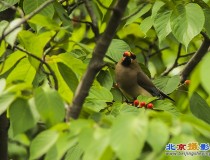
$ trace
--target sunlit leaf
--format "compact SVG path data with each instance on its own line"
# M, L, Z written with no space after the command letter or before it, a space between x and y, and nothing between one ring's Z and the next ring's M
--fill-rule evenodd
M24 0L23 3L23 9L26 14L28 14L32 12L45 2L47 1L43 0L32 0L34 1L28 0ZM52 18L54 14L54 8L52 4L49 4L38 13L46 16Z
M73 92L76 90L78 84L78 80L76 74L71 70L72 69L66 66L66 65L62 63L58 63L57 66L58 64L58 68L64 80L69 87Z
M171 25L172 31L177 40L185 45L186 49L191 40L197 35L199 34L202 29L203 28L205 19L204 14L201 8L198 4L194 3L189 3L186 5L185 6L181 4L177 6L175 10L172 12L171 19Z
M154 26L158 36L160 42L158 43L161 43L171 31L170 18L172 11L167 9L167 7L162 7L157 13L157 14L154 19Z
M111 144L111 146L116 153L117 156L122 160L136 160L140 155L146 139L147 133L148 123L147 118L143 115L140 117L132 115L125 114L118 117L117 118L114 123L112 127L110 140ZM135 150L134 148L135 145Z
M15 98L15 94L11 93L6 93L8 94L4 94L0 95L0 116L5 110L6 112L6 110L11 104L14 100Z
M170 94L171 93L178 88L178 86L180 82L180 78L177 74L177 76L169 77L161 77L157 78L153 81L156 86L166 94Z
M114 61L118 62L120 60L122 56L125 51L130 51L130 48L128 44L122 40L118 39L113 39L110 45L106 54L108 56L114 60Z
M207 68L209 68L210 66L210 62L209 64L210 59L210 55L208 52L208 55L207 53L205 57L204 57L200 67L199 74L200 72L200 81L205 90L207 91L210 96L210 86L209 84L210 80L210 76L209 76ZM197 78L199 79L198 76ZM194 85L193 83L192 85Z
M45 131L44 131L39 134L35 137L31 143L30 150L30 157L29 159L31 160L40 158L43 154L47 153L51 147L55 144L59 136L58 132L51 130L47 130Z
M31 128L35 126L38 120L36 115L36 111L35 114L32 109L27 100L21 98L17 98L11 105L9 111L10 116L11 124L13 130L13 134L16 135L20 133L24 132Z
M132 16L127 20L126 19L126 24L124 25L127 25L133 22L138 18L139 18L150 10L152 6L151 4L148 4L144 6L140 5L136 6L136 9L131 11L133 12L129 13L132 15L133 13L137 13L136 14Z
M210 124L210 116L209 118L210 112L210 108L206 102L200 95L195 92L191 97L190 102L190 107L191 111L193 114L194 115L198 118L201 119L206 122Z
M148 143L150 144L154 151L158 153L164 148L168 141L169 137L169 130L166 124L163 122L159 120L153 119L154 120L150 121L149 126L147 138Z
M40 88L36 90L35 95L35 103L38 111L41 116L41 119L45 121L48 125L54 125L58 123L63 121L64 119L65 114L65 110L63 101L57 92L53 90L44 91L44 90Z

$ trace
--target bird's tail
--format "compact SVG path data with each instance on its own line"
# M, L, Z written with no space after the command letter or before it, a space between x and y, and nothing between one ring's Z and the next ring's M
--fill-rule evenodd
M164 99L165 98L169 99L174 102L175 102L173 99L161 91L159 89L160 93L160 99Z

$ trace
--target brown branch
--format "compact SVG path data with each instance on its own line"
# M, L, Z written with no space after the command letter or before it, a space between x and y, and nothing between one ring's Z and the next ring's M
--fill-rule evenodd
M18 28L24 23L28 20L30 19L38 13L48 5L53 2L55 1L53 0L49 0L45 2L36 9L29 14L24 17L20 19L19 23L17 23L11 28L7 30L5 30L5 31L0 38L0 41L2 41L2 39L3 39L12 32L16 29Z
M181 42L178 47L177 55L175 60L172 66L165 70L161 75L161 76L165 76L169 74L172 70L178 66L178 61L181 55L181 50L182 46Z
M51 75L54 81L54 87L57 91L58 89L58 80L54 72L51 68L50 65L40 58L33 54L17 46L15 46L13 47L25 53L29 56L30 56L35 59L39 61L40 61L41 64L44 64L49 71L50 72L49 75Z
M99 35L98 21L93 9L92 5L90 1L91 0L84 0L86 8L89 14L92 21L92 27L91 25L92 29L93 33L94 32L96 40L98 39Z
M124 12L126 7L129 0L118 0L116 5L114 8L113 13L107 26L107 27L104 32L99 38L94 49L92 58L89 63L88 68L84 76L78 86L76 90L72 105L70 106L69 107L67 113L66 118L67 122L69 120L69 116L75 119L77 119L79 115L86 97L87 97L88 93L96 75L100 70L103 65L103 59L108 48L119 24L120 24L121 18Z
M0 115L0 154L1 152L0 160L7 160L8 158L8 149L7 151L8 147L8 132L7 134L9 127L9 119L7 118L7 114L5 111L4 113Z
M203 35L204 39L204 40L201 46L200 47L188 62L185 67L180 74L181 79L181 83L183 83L185 81L192 71L201 60L208 51L208 49L210 46L210 40L206 34L204 33L200 33Z

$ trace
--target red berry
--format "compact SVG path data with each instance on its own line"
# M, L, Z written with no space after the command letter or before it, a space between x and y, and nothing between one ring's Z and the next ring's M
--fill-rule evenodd
M184 84L188 86L190 84L190 80L185 80Z
M144 102L140 102L140 107L142 107L146 106L146 103Z
M150 109L151 109L155 106L151 103L149 103L148 105L147 103L147 108Z
M139 104L139 100L134 100L133 104L135 104L133 105L137 107Z

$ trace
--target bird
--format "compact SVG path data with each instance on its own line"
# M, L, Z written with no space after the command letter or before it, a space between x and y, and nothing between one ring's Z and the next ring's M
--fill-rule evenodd
M174 100L164 93L154 85L150 78L145 74L139 65L136 59L136 55L130 51L125 51L121 60L116 64L115 69L115 75L116 83L119 88L125 96L131 98L135 99L140 95L151 97L155 96L159 98L159 99L163 99L166 98L172 100L170 101L174 101Z

